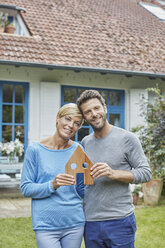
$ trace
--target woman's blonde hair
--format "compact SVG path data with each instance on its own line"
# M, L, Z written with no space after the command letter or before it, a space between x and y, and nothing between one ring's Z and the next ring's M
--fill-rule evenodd
M59 110L57 114L57 117L60 118L64 116L69 115L80 117L82 120L81 119L81 123L80 127L82 125L84 120L82 115L80 111L75 103L68 103L70 104L66 104L62 106Z

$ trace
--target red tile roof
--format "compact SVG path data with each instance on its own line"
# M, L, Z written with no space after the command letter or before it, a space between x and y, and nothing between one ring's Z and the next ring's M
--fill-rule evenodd
M47 1L43 0L1 0L1 4L10 4L25 8L27 12L20 12L28 28L31 33L31 37L5 34L0 34L0 60L20 61L35 63L54 64L56 65L114 69L115 70L144 71L143 72L165 73L165 23L140 6L138 0L51 0Z

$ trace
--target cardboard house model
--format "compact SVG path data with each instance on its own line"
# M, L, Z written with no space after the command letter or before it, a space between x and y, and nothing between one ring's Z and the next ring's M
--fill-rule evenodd
M75 185L76 183L76 174L79 173L83 173L84 175L84 185L93 184L93 179L91 175L90 174L90 168L91 168L93 164L92 162L87 155L80 146L78 146L69 160L65 166L65 173L69 174L73 176L74 176L75 180Z

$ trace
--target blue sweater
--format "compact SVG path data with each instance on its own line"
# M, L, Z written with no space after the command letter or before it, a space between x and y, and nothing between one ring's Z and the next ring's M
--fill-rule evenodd
M32 220L33 230L58 230L62 229L75 227L79 226L84 225L85 220L83 210L81 197L83 194L84 187L82 177L78 181L77 185L67 186L62 186L55 190L53 189L51 181L60 173L65 173L65 165L68 161L77 147L79 143L74 142L72 146L66 149L62 150L52 150L47 148L40 144L35 142L31 144L28 148L26 152L22 171L21 184L21 191L24 196L32 198Z

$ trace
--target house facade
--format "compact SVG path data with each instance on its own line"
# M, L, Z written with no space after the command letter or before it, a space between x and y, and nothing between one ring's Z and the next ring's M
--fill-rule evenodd
M33 4L26 0L8 1L3 0L0 8L4 13L9 12L10 19L15 23L16 29L15 34L0 33L0 142L6 142L18 138L25 144L25 149L31 142L40 140L54 133L56 128L56 115L60 107L69 102L76 102L77 97L86 89L95 89L100 91L106 101L108 111L107 118L111 124L130 130L144 122L140 115L140 103L143 97L152 99L152 95L148 95L146 88L158 86L165 96L165 53L164 49L165 41L165 23L159 18L150 13L142 6L147 1L123 0L114 2L103 0L94 4L93 1L58 1L52 0L47 4L41 0L36 0ZM92 128L85 123L73 139L80 141L86 135L92 132ZM159 0L155 6L162 8ZM53 22L53 26L49 25Z
M60 106L69 102L75 102L80 93L86 89L96 89L100 91L106 100L108 112L108 120L113 124L129 130L134 127L143 123L143 121L140 115L140 106L139 104L143 96L148 97L147 94L146 88L150 87L154 87L158 84L161 89L164 90L164 82L161 78L155 79L150 79L150 77L144 76L127 76L123 74L119 74L81 71L77 72L74 70L64 70L56 69L50 70L46 68L37 68L21 66L20 67L3 65L0 70L1 80L0 79L1 95L1 131L1 139L12 140L13 131L14 129L14 138L17 138L17 133L21 132L20 138L23 143L25 143L25 146L34 141L38 141L54 133L56 128L56 115ZM84 124L75 137L77 141L81 141L84 135L86 135L93 130L90 127ZM6 93L7 95L6 104L3 98ZM9 135L9 129L11 130Z

